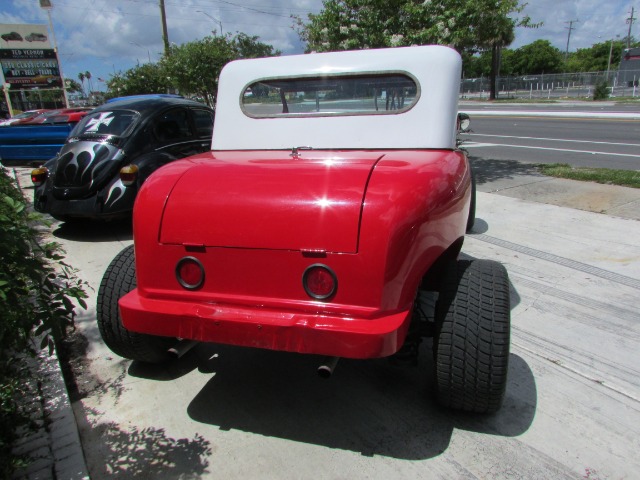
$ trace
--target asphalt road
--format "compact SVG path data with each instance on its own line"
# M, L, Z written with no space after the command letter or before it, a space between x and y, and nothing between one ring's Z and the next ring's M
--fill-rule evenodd
M596 102L588 100L570 100L546 102L532 102L520 103L516 101L507 102L490 102L468 101L462 100L459 102L460 110L471 113L475 112L492 111L501 111L506 113L514 111L527 111L532 113L551 112L563 112L570 116L575 113L588 112L602 114L624 113L625 114L640 114L640 95L634 102L619 103L615 101L600 101Z
M154 367L124 360L111 353L100 340L95 319L95 299L100 280L110 260L133 239L128 224L84 227L58 224L52 234L67 249L67 259L91 286L89 308L77 318L76 390L71 398L92 480L112 478L293 479L509 478L572 479L634 478L640 468L640 320L637 304L640 281L640 222L481 192L478 196L478 219L474 232L465 239L464 256L499 260L508 268L512 289L512 345L506 402L498 414L487 416L465 415L439 409L432 400L430 344L424 343L418 367L394 367L385 360L361 361L342 360L330 381L315 376L316 357L215 345L200 345L170 367Z
M587 167L599 167L630 170L640 170L640 120L617 118L606 119L594 118L558 118L554 117L507 115L510 111L505 109L505 115L487 116L475 115L470 111L472 132L460 136L465 141L463 145L469 152L472 157L484 160L517 160L521 162L538 163L567 163L574 166Z

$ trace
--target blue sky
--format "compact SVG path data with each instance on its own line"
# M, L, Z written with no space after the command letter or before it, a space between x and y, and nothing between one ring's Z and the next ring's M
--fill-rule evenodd
M115 73L129 69L139 63L159 60L163 48L158 0L51 0L54 6L51 14L64 75L77 80L79 72L91 71L94 88L104 90L105 86L98 78L107 79ZM299 15L305 18L308 13L319 12L323 3L318 0L165 0L169 41L179 44L202 38L215 30L217 34L240 32L259 36L261 41L272 45L286 54L301 53L303 49L292 26L290 15ZM544 25L537 29L518 29L512 49L539 39L546 39L564 52L566 46L569 21L574 20L569 49L571 51L627 34L629 11L635 6L635 18L640 19L640 0L530 0L523 13L529 14L534 22L543 21ZM39 7L39 0L0 0L0 23L49 24L47 13ZM635 20L631 34L640 39L640 21Z

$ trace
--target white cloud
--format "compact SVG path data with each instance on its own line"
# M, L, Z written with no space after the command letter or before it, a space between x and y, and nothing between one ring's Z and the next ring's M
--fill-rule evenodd
M533 22L544 21L544 25L536 29L529 29L519 28L516 32L516 39L511 47L515 48L532 42L538 39L545 39L561 50L565 52L569 30L570 21L573 21L569 46L569 51L574 51L578 48L586 48L596 43L604 42L619 35L621 39L627 36L628 26L626 22L634 2L629 0L609 2L603 2L599 0L582 0L578 1L556 0L538 0L529 2L522 14L528 14ZM636 20L632 33L637 39L640 25ZM637 8L634 15L637 19L640 13Z
M94 78L106 78L111 74L129 69L138 62L158 61L164 49L158 0L52 0L54 8L51 12L58 46L65 76L76 79L78 72L90 70ZM320 2L309 0L275 0L266 4L251 0L226 1L220 0L165 0L169 42L179 44L200 39L214 32L219 35L221 26L225 34L241 32L259 36L261 41L270 45L286 54L301 53L303 48L293 28L292 14L306 18L307 13L319 10ZM0 10L0 23L48 23L47 13L40 9L36 0L3 0Z

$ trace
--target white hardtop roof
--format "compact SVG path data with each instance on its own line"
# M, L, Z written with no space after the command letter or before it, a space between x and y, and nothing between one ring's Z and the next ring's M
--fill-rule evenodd
M441 46L418 46L410 47L309 54L233 61L226 65L220 74L212 150L271 150L307 146L317 149L357 149L418 148L449 149L455 147L457 112L461 66L460 56L454 49ZM332 75L369 74L406 74L416 80L418 87L417 101L410 109L389 114L368 114L337 116L307 116L259 118L248 116L242 108L243 97L248 86L259 80L311 77L328 77Z

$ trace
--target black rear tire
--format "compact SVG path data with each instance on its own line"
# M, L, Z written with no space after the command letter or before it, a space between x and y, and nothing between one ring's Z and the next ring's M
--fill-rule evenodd
M510 315L509 282L506 270L499 262L483 260L455 261L445 275L436 307L436 333L434 339L435 375L437 398L441 405L458 410L480 413L493 413L501 407L506 388L510 341Z
M176 339L131 332L123 326L118 305L118 300L136 287L134 248L130 245L120 252L112 261L105 272L98 291L97 310L97 321L99 330L105 344L116 354L125 358L148 363L160 363L171 359L168 349L175 344Z

